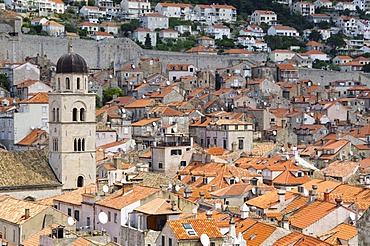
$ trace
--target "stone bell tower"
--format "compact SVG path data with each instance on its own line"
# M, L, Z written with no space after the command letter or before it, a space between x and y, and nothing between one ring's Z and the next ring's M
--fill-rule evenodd
M49 162L57 177L63 185L63 190L69 190L84 186L88 184L96 182L95 134L95 127L96 123L95 114L95 94L88 92L88 68L85 60L79 55L74 52L71 43L68 48L68 54L63 55L57 62L55 79L56 83L56 90L49 95Z

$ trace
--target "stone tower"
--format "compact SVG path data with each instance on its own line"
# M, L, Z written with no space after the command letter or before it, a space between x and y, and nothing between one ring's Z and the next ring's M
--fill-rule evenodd
M54 92L49 94L49 162L56 175L63 185L63 190L75 189L96 182L95 138L95 127L96 123L95 114L95 94L88 92L88 70L86 62L82 57L73 52L71 43L69 46L68 53L59 58L57 63L55 80L56 88Z

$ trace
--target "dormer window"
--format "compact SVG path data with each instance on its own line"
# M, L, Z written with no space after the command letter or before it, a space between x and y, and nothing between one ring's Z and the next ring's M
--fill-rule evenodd
M205 177L203 179L203 184L207 184L208 183L208 179L209 178Z
M195 182L196 181L196 177L195 176L191 176L191 182Z
M233 178L231 178L229 182L230 184L231 185L235 183L235 179Z
M187 223L183 223L185 224L182 224L184 228L189 236L197 236L197 235L194 229L191 224Z

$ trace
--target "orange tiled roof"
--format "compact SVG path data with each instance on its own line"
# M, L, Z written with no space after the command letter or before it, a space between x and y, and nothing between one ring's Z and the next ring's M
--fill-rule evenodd
M331 177L346 177L352 174L354 174L359 167L359 163L357 162L345 161L341 161L337 160L330 164L325 168L321 170L324 173Z
M126 108L140 108L154 106L155 102L153 99L139 99L135 101L124 106Z
M77 206L81 206L82 200L82 195L87 193L88 194L97 192L97 187L95 183L94 184L90 184L84 187L78 188L79 189L73 191L67 192L58 196L53 197L53 201L57 202L61 202L69 204L72 204Z
M122 194L122 190L119 190L107 196L100 200L95 204L119 210L131 204L147 197L159 191L159 189L152 188L148 187L139 186L134 188L130 191L126 193Z
M19 104L48 104L49 102L48 93L45 93L39 92L29 99L26 99L19 102Z
M199 239L202 234L206 234L210 239L215 238L222 238L222 235L214 220L212 219L185 219L183 220L171 220L167 221L167 222L169 226L172 230L177 238L177 239L182 240L194 240ZM197 235L191 236L187 233L183 225L184 224L190 224L193 228Z
M147 119L143 119L139 121L132 123L132 125L133 127L138 126L144 126L160 120L160 118L151 118Z
M37 129L33 129L31 132L20 141L17 144L17 145L28 146L32 145L40 136L46 134L46 131Z
M254 206L262 209L266 209L271 207L279 203L279 199L278 197L277 190L273 190L275 191L268 192L262 195L252 199L249 200L245 203L249 206ZM298 196L298 195L288 191L285 195L285 200L289 200L293 198Z
M358 232L355 226L344 223L340 224L332 230L328 232L322 233L316 236L319 238L324 237L325 237L325 242L329 243L332 245L337 245L338 240L339 241L348 241L353 238L358 234ZM329 234L330 236L326 238Z
M289 245L300 246L306 246L310 245L323 246L330 246L331 244L322 241L316 238L311 236L305 235L299 232L293 232L283 237L282 237L275 242L272 246L285 246Z
M276 230L276 227L259 222L257 222L249 229L243 233L243 237L246 241L248 246L256 246L263 245L263 243L266 239L270 237L272 233Z
M134 209L135 211L143 213L150 215L164 215L175 214L179 214L182 212L178 209L176 210L172 210L171 200L167 199L159 198L157 198L151 201L150 201L139 207Z
M274 184L285 185L299 185L309 181L310 179L307 175L303 175L303 177L296 177L291 171L287 170L284 170L280 175L276 177L273 181Z

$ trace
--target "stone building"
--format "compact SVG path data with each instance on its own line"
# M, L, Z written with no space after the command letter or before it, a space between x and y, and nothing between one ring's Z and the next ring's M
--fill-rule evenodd
M50 157L49 162L57 177L63 184L63 189L74 189L78 187L83 187L85 184L94 183L96 178L95 149L95 94L88 92L88 69L84 58L73 52L71 44L68 53L64 55L58 60L56 74L57 87L55 92L49 94L49 125L50 129L49 144Z

